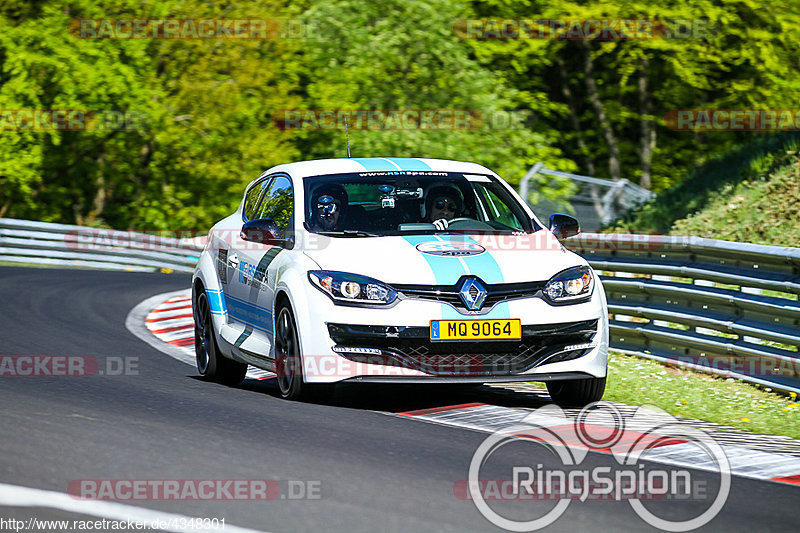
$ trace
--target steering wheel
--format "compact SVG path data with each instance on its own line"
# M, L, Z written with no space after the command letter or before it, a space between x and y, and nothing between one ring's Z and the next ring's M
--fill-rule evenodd
M448 227L457 230L461 229L466 230L491 230L495 228L488 224L469 217L458 217L448 222ZM459 228L460 224L464 227Z

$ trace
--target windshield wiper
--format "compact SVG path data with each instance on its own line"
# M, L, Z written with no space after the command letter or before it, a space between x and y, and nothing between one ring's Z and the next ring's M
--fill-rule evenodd
M358 230L342 230L340 231L317 231L316 233L323 235L330 236L337 236L360 237L381 237L385 235Z

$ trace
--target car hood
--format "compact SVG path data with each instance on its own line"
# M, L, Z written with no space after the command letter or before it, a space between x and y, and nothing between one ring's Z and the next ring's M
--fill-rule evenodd
M369 276L389 284L414 284L447 285L455 284L461 276L473 274L490 284L535 281L544 281L566 268L586 264L585 260L564 248L548 230L541 230L532 234L510 235L451 235L447 234L375 237L331 237L312 234L304 252L325 270L349 272Z

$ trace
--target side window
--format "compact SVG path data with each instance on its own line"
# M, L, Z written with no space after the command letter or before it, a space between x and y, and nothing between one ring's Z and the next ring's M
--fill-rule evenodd
M485 187L481 187L486 205L489 212L490 219L501 223L505 225L519 230L523 230L521 223L508 206L492 191Z
M273 180L269 188L265 193L259 207L257 218L271 218L284 234L287 235L287 231L292 230L291 226L293 213L293 190L291 181L282 175Z
M271 181L267 178L257 183L247 192L243 213L246 220L253 220L261 193L266 187L266 185Z

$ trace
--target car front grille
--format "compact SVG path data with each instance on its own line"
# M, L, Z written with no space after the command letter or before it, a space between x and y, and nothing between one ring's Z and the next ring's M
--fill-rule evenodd
M597 330L597 320L544 325L523 325L521 340L507 341L484 341L430 342L428 327L371 326L328 323L329 336L336 342L334 350L342 356L354 362L404 367L439 376L494 376L519 374L542 364L575 359L584 355L593 348L592 341Z
M482 306L482 310L478 312L468 310L465 306L459 295L460 288L463 282L463 278L453 285L440 285L436 286L426 285L392 284L402 297L414 299L431 300L449 304L463 313L476 314L486 314L497 304L508 300L537 297L544 288L547 282L543 281L518 283L492 284L484 284L487 291L487 296ZM475 292L473 298L477 295L477 289L472 288Z

